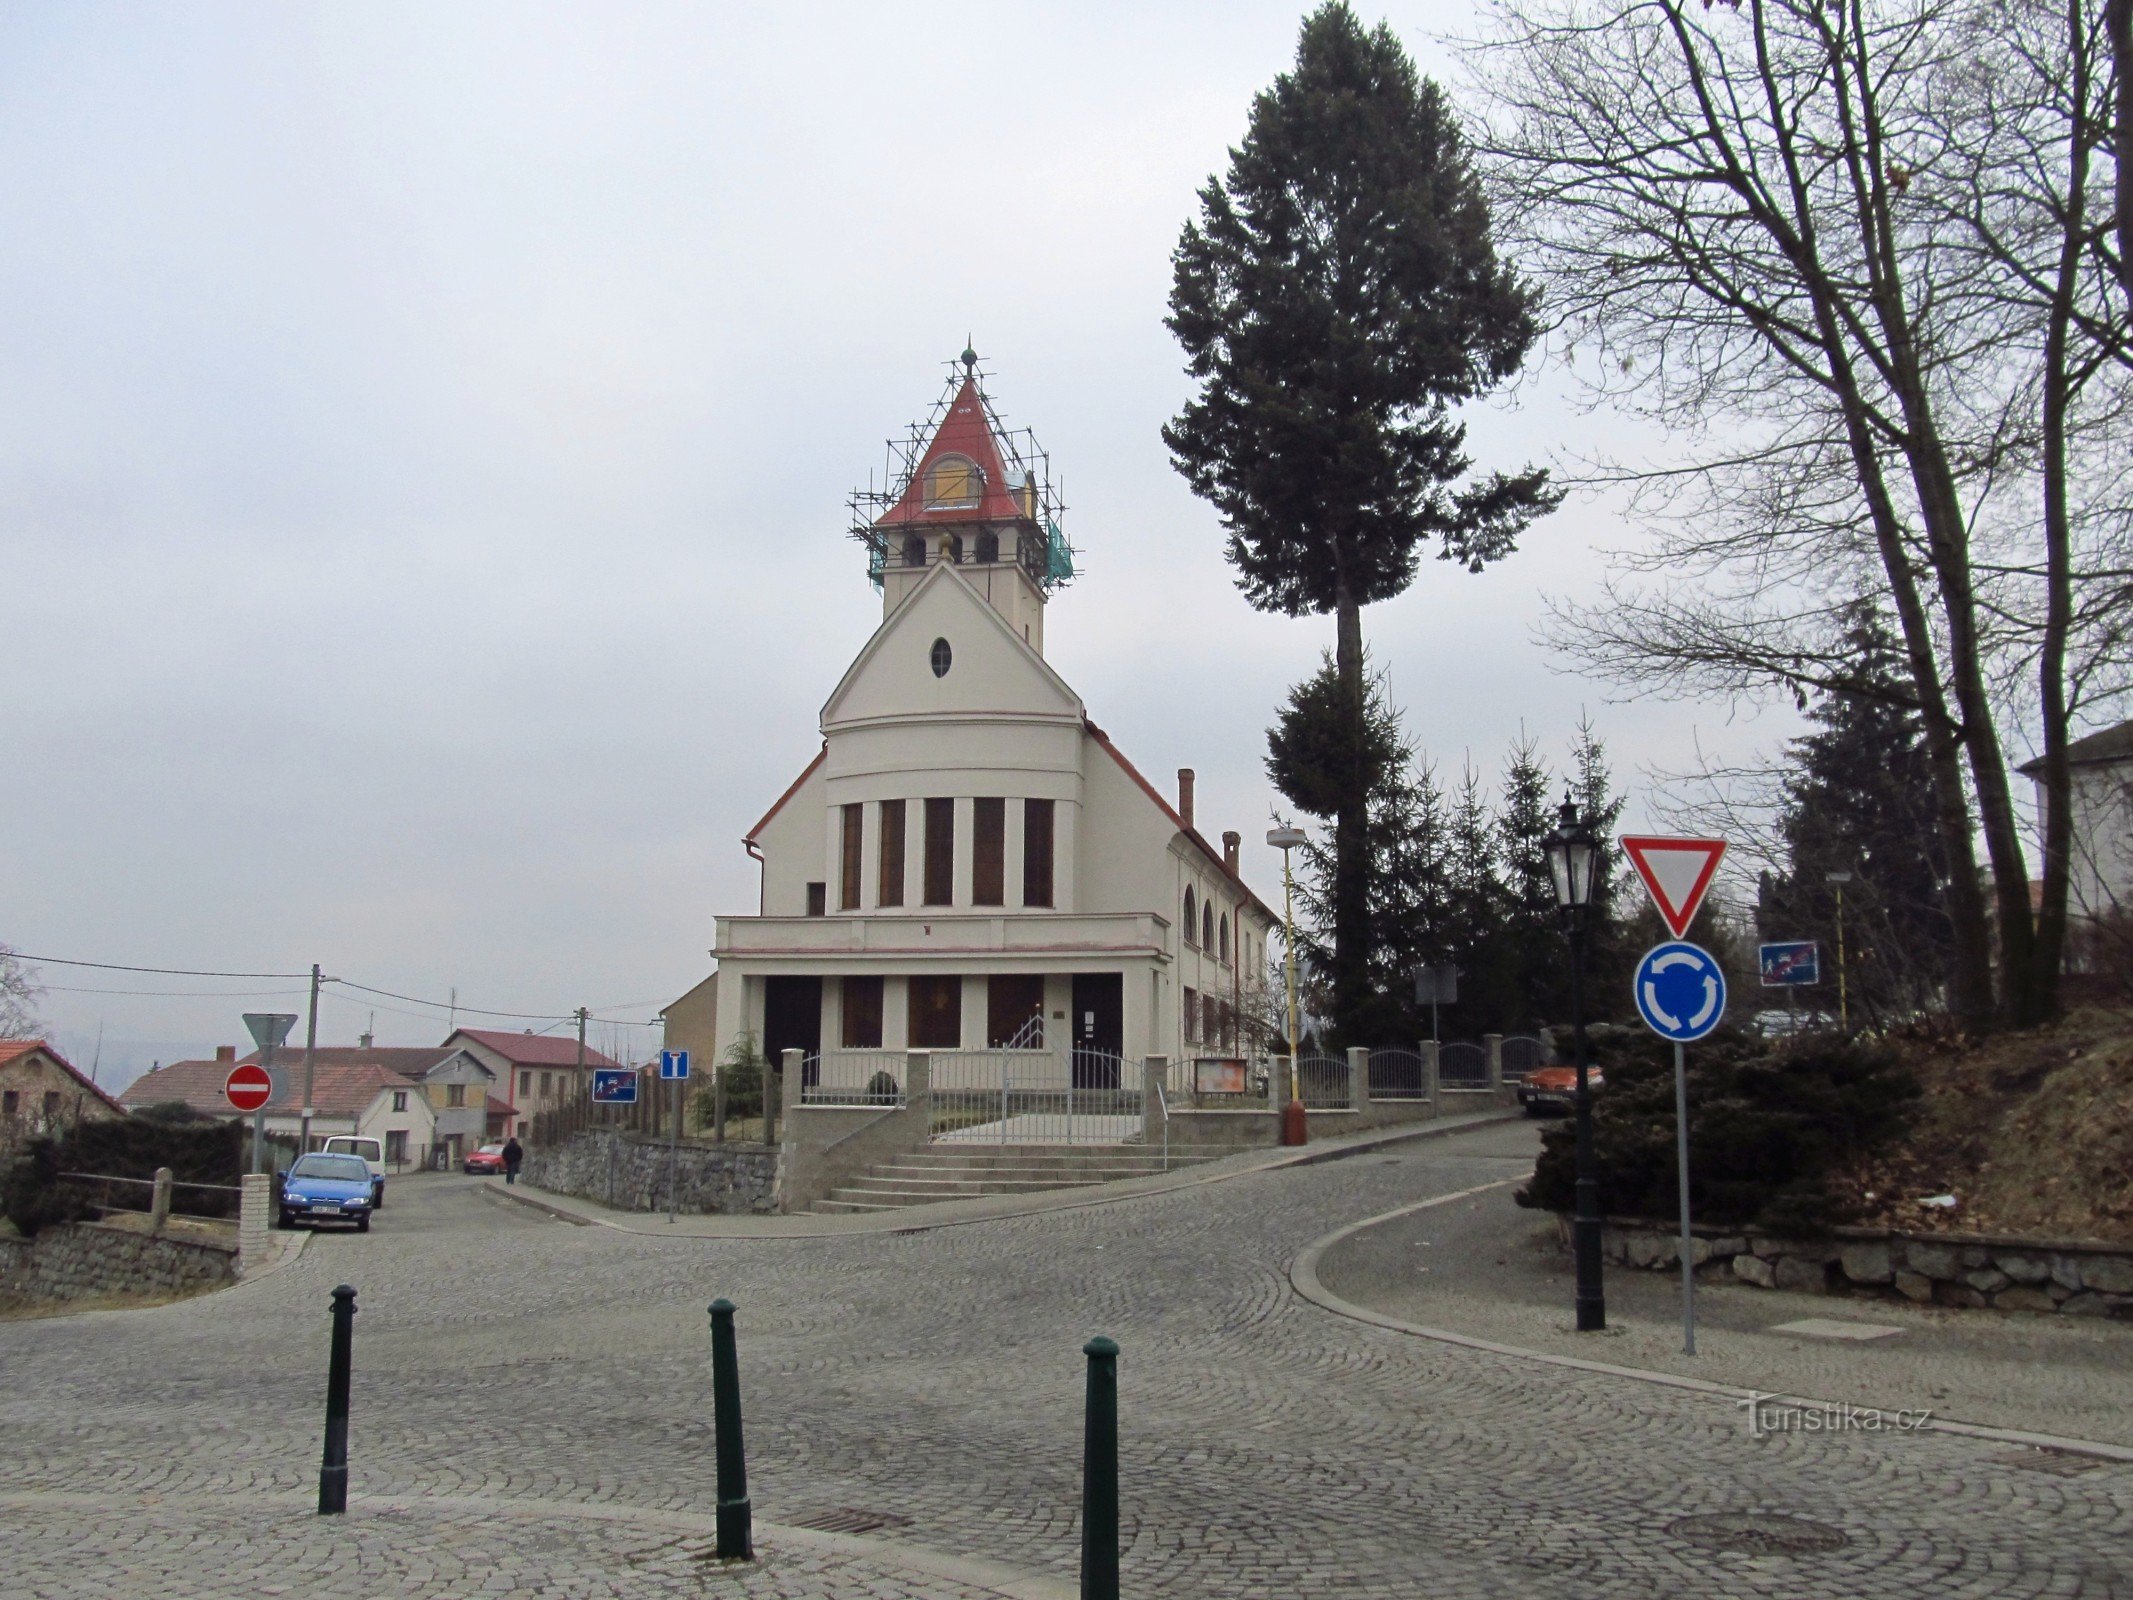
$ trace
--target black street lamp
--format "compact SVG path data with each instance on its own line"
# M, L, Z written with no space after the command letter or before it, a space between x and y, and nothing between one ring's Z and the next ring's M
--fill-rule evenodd
M1558 815L1558 825L1545 842L1552 882L1571 951L1571 998L1576 1076L1575 1200L1573 1238L1576 1281L1576 1324L1579 1332L1605 1329L1605 1305L1602 1284L1602 1246L1588 1068L1588 1048L1583 990L1592 891L1599 851L1598 842L1579 817L1574 801L1567 795Z

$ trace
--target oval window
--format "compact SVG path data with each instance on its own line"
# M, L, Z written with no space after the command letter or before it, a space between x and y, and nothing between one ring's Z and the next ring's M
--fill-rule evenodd
M952 664L952 650L946 638L937 638L932 644L930 656L932 671L936 677L944 677L948 672Z

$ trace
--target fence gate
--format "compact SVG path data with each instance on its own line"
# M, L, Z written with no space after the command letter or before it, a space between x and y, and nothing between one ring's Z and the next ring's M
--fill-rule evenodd
M1033 1018L1005 1046L984 1050L931 1051L932 1140L947 1145L1121 1144L1140 1140L1143 1128L1141 1075L1117 1051L1083 1044L1060 1050L1045 1045L1042 1018Z

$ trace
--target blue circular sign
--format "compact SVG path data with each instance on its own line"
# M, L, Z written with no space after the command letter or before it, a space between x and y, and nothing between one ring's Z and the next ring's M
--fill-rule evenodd
M1724 1013L1726 994L1725 978L1717 960L1700 946L1684 941L1670 941L1653 947L1639 962L1633 978L1634 999L1641 1018L1657 1034L1670 1042L1687 1043L1703 1038L1716 1028Z

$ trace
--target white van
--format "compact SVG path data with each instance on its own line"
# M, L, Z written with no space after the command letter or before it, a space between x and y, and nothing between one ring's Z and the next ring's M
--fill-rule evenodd
M383 1142L379 1138L368 1136L331 1136L326 1139L323 1148L325 1153L357 1156L363 1161L371 1176L373 1211L383 1206L385 1179Z

